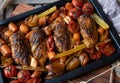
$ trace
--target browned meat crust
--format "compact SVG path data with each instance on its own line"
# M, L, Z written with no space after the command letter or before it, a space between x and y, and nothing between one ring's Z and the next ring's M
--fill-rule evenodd
M98 41L98 34L96 26L94 21L89 15L83 14L85 15L81 15L78 19L78 22L80 26L80 32L84 40L84 43L87 47L91 47L95 45Z
M63 52L69 50L71 47L71 41L70 37L71 39L70 33L69 33L66 25L61 23L60 22L57 26L56 24L56 27L54 31L54 39L57 49L59 52Z
M29 65L29 61L30 63L29 58L28 56L31 54L28 42L27 41L23 35L19 32L14 33L10 38L10 40L12 51L12 56L16 63L23 65Z

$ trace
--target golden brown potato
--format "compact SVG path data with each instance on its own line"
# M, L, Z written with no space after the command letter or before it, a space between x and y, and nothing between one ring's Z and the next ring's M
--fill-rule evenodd
M6 30L8 31L4 32L4 35L7 37L9 37L14 33L10 30Z
M18 31L18 27L12 22L10 24L9 22L8 28L9 26L9 30L13 32L17 32Z
M80 43L80 33L78 31L77 33L73 33L73 38L75 42L79 41Z
M21 32L25 34L27 34L29 31L29 27L27 25L23 24L21 24L19 30Z
M5 43L6 45L6 41L4 41L4 40L0 38L0 46L4 45Z
M48 16L44 16L46 17L39 18L39 26L45 26L46 25L48 20Z
M3 45L0 47L1 53L4 55L2 56L11 57L12 53L12 52L9 46L7 45Z
M49 60L54 60L56 55L57 54L53 51L49 52L48 51L48 56Z

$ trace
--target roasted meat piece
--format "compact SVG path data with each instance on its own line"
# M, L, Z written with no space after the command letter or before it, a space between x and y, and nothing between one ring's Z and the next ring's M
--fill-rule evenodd
M62 17L57 17L52 23L44 28L46 34L48 35L52 35L52 33L56 27L58 24L59 26L59 23L65 24L64 19L63 21Z
M82 15L78 18L78 22L80 26L80 32L84 40L84 43L88 48L94 46L98 41L98 34L95 22L94 21L89 15L84 14Z
M71 38L70 33L69 33L66 25L61 23L57 25L56 26L56 27L54 31L54 39L57 49L59 52L63 52L69 50L71 47Z
M16 63L18 64L25 65L29 65L29 55L31 54L29 45L27 41L23 35L19 32L17 32L15 33L10 36L10 40L12 51L12 56Z
M32 53L34 53L36 48L39 46L39 43L40 45L43 41L45 37L45 35L44 31L40 30L33 30L28 33L29 34L28 39L30 43Z
M45 63L47 58L46 51L47 49L45 37L46 37L44 31L42 30L31 30L33 31L29 32L29 38L28 38L30 43L31 49L33 56L34 57L38 60L41 66L44 66L44 62Z

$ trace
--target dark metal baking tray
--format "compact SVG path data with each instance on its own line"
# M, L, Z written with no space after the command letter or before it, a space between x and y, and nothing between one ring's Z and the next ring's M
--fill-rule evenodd
M116 52L112 55L108 57L102 57L102 58L91 63L90 63L84 67L80 67L72 71L66 73L58 77L54 78L50 80L46 80L45 83L61 83L65 82L65 81L75 77L89 72L104 66L109 64L115 61L120 58L120 39L113 25L108 19L104 12L103 11L102 7L100 5L97 1L98 0L89 0L93 5L96 11L96 14L97 12L100 16L102 18L108 23L110 27L109 32L111 40L112 38L112 43L113 43L116 49ZM58 7L60 7L66 3L67 2L72 0L61 0L56 2L55 2L39 8L26 12L22 14L20 14L16 16L8 18L4 20L0 21L0 26L3 25L5 25L12 21L14 21L12 22L18 21L31 15L36 14L42 12L47 9L55 5ZM6 80L2 74L3 74L0 68L0 83L8 83L4 80Z

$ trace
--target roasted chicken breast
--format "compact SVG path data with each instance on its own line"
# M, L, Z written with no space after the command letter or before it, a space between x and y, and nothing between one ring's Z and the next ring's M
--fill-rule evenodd
M15 32L17 33L13 33L11 37L10 35L10 39L9 37L10 40L12 52L12 56L16 63L18 64L25 65L29 65L29 57L30 59L29 55L31 54L29 44L27 40L25 38L20 32Z
M98 41L98 34L95 22L94 21L89 15L84 14L82 15L78 18L78 22L80 26L80 32L83 38L83 41L85 45L89 48L89 47L93 47Z
M45 41L46 36L44 32L45 31L38 29L40 30L33 30L30 32L28 33L30 34L28 39L29 39L30 44L33 57L35 57L39 62L41 66L44 66L44 62L45 64L47 57L47 53L46 55L47 51L46 40Z
M61 23L57 25L56 26L56 27L54 31L54 39L57 49L59 52L63 52L69 50L71 47L71 37L66 25Z

